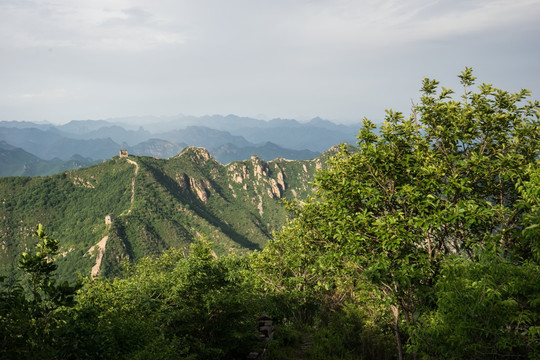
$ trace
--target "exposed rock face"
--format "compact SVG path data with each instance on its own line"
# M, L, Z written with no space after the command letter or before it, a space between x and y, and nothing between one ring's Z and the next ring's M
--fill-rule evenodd
M259 180L264 177L268 177L268 163L262 160L255 156L251 156L251 160L253 164L254 172L254 174L258 180Z
M237 183L242 183L245 179L249 178L249 171L246 165L242 164L241 166L237 166L233 165L229 167L229 171L233 172L232 173L232 180Z
M190 181L189 177L185 174L177 174L176 176L176 180L178 184L180 187L185 189L188 188L189 183Z
M236 198L237 196L232 185L229 183L228 186L231 191L233 197Z
M277 181L271 178L270 177L269 182L271 187L269 190L269 195L270 197L274 197L281 198L282 194L282 192L278 185Z
M232 179L233 179L234 182L238 183L242 183L243 179L242 175L239 174L235 174Z
M244 163L237 162L227 165L227 171L232 182L239 184L243 184L242 189L247 190L256 184L259 187L264 187L261 190L268 194L268 197L273 198L282 198L283 195L286 188L285 175L283 171L279 165L271 162L269 163L255 156L253 156L250 161L251 163L249 167ZM232 191L233 187L228 186ZM232 195L236 198L236 193ZM255 180L250 182L249 180Z
M281 168L276 164L276 168L278 169L277 176L277 183L280 187L283 192L286 188L285 181L285 176Z
M177 174L175 178L177 183L181 188L189 190L195 193L200 200L206 203L210 195L210 190L212 186L209 180L195 179L190 177L185 173L183 174Z
M210 194L209 190L211 186L210 182L206 180L198 180L191 178L189 178L189 182L191 190L194 191L200 200L206 203Z
M108 236L104 236L101 240L100 242L90 248L87 253L93 256L97 248L96 260L96 264L92 267L91 272L91 277L95 277L99 275L101 271L101 265L106 246L108 240Z
M215 161L208 151L204 148L201 147L187 146L177 157L183 156L187 154L191 154L191 158L195 163L199 163L204 162L210 160Z
M87 188L91 188L93 189L96 187L90 181L79 177L74 177L73 180L73 185Z
M263 207L263 202L262 197L263 196L259 195L258 196L259 201L257 207L259 211L260 216L263 216L264 212Z

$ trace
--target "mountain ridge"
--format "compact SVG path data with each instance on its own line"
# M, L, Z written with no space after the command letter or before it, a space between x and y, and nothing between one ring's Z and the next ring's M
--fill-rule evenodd
M114 157L102 163L45 177L16 177L0 178L0 270L9 272L17 255L31 247L33 230L38 223L43 223L54 237L60 240L62 256L58 259L60 276L65 279L72 279L79 273L88 275L95 264L99 252L90 252L104 237L108 236L99 271L103 276L112 276L117 273L123 260L135 261L141 257L157 255L171 247L185 249L196 237L204 237L212 241L218 254L262 249L273 233L287 222L287 211L281 206L281 198L303 200L312 194L311 183L317 169L322 167L325 159L334 149L312 160L293 160L277 159L267 162L254 155L248 160L234 161L226 165L217 162L205 148L189 146L174 157L164 159L142 156ZM112 220L106 224L106 217Z
M91 159L83 157L79 155L74 155L65 161L58 158L54 158L49 160L44 160L20 148L11 145L0 139L0 177L7 176L43 176L50 175L67 170L90 166L96 162Z
M112 157L121 149L125 149L134 154L166 158L172 156L185 146L202 146L208 149L217 160L224 164L237 160L249 159L251 155L257 155L266 160L271 160L277 157L286 157L299 160L305 160L316 156L326 149L338 143L355 141L356 125L340 125L316 117L309 122L303 123L289 119L274 119L267 121L232 115L213 115L201 117L182 116L165 118L152 118L156 121L150 125L151 132L140 125L145 118L133 118L102 120L75 120L63 125L59 125L10 121L0 121L0 139L12 146L19 148L43 160L51 160L56 157L66 161L76 155L81 156L95 162ZM34 175L44 175L50 172L38 172ZM20 173L12 172L4 175L20 175ZM125 121L134 121L130 125ZM0 165L4 165L1 158ZM277 145L272 147L269 143Z

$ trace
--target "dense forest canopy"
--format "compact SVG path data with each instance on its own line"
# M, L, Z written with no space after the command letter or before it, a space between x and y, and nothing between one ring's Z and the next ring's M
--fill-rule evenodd
M114 278L83 279L79 285L56 284L52 262L59 246L38 227L38 248L21 256L20 267L28 274L23 282L4 281L0 292L1 354L3 358L209 359L243 359L253 350L266 353L268 359L443 359L540 358L540 137L540 103L528 100L529 91L510 93L482 83L475 92L472 70L467 68L459 75L464 93L456 100L451 89L439 88L436 80L423 79L421 99L408 118L396 111L387 111L386 121L379 129L367 119L358 136L357 152L343 147L317 174L314 183L316 191L307 201L288 201L286 205L293 215L287 226L277 232L264 249L243 255L215 256L208 241L196 240L187 253L171 250L158 257L145 258L135 264L126 263L122 272ZM255 323L262 312L271 316L276 324L275 338L267 344L256 341Z

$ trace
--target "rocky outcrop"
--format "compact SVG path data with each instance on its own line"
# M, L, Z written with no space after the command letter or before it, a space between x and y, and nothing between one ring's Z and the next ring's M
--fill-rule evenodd
M285 179L285 175L283 171L279 166L280 165L276 164L275 165L277 172L277 184L281 187L281 191L285 191L286 189Z
M227 170L231 181L237 184L243 184L242 188L248 191L248 183L252 184L253 186L262 187L262 191L267 193L269 198L281 198L283 195L286 188L285 175L283 171L279 165L269 163L253 155L248 164L241 162L232 163L227 166ZM233 187L228 186L232 191ZM232 195L236 197L236 194Z
M264 177L268 177L268 163L262 160L256 156L252 156L251 159L252 165L253 163L253 168L254 176L259 180Z
M199 199L203 202L207 202L211 192L212 187L211 182L207 180L197 179L190 177L186 174L176 174L176 180L177 184L182 188L190 191L196 194Z
M181 153L177 155L177 157L188 156L190 157L192 161L196 163L200 163L208 161L212 161L216 162L214 158L211 155L205 148L192 146L187 146Z
M104 236L101 240L100 242L90 248L87 253L91 255L96 255L96 261L94 266L92 267L91 272L91 278L95 277L99 275L101 270L101 265L106 246L108 240L108 236ZM97 251L97 254L94 253Z
M189 184L191 191L195 192L195 193L199 199L205 203L208 201L208 198L210 194L211 183L209 181L205 180L198 180L191 178L189 178Z
M95 188L95 186L91 181L84 179L80 177L75 176L73 179L73 185L77 187L83 187L93 189Z
M238 164L238 165L239 166L233 165L229 167L229 171L231 172L231 176L233 181L240 184L244 182L244 180L249 178L249 171L246 165L244 164Z

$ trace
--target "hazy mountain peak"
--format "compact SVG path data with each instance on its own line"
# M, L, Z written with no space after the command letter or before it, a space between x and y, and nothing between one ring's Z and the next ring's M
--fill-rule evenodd
M5 141L0 139L0 149L11 150L17 149L16 148L16 147L9 144Z
M187 146L181 153L176 156L177 157L191 156L194 161L200 160L205 161L211 160L212 161L216 161L211 155L206 148L193 146Z
M73 120L63 125L57 126L58 129L65 132L75 134L83 134L88 132L95 131L103 127L108 127L113 125L112 123L105 120Z

